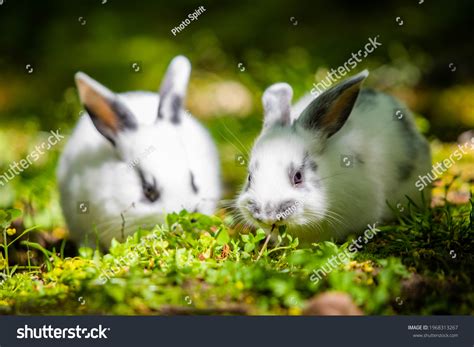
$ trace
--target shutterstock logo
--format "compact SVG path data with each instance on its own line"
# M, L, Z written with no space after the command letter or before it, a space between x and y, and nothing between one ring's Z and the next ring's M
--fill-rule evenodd
M313 83L313 87L311 90L311 94L314 96L318 96L321 94L335 82L340 79L347 74L352 70L357 67L360 62L364 59L368 57L368 55L374 52L378 47L382 46L382 43L378 41L380 34L372 38L369 38L368 42L364 45L363 49L358 50L356 53L352 53L350 58L342 65L336 69L332 68L326 75L324 79L317 83Z
M17 339L108 339L106 332L110 332L111 328L106 328L101 325L95 328L82 328L78 325L74 328L55 328L50 325L46 326L30 328L27 324L23 327L17 329Z

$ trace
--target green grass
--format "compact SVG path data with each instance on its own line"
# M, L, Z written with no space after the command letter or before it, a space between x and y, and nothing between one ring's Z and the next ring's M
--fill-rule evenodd
M474 305L473 275L474 233L472 226L474 219L471 199L469 204L457 206L450 204L435 209L421 209L410 205L410 213L400 217L400 224L379 227L380 231L360 252L353 254L350 262L339 266L317 283L310 280L311 273L326 263L330 257L346 249L350 241L338 245L331 242L323 242L306 249L298 249L298 241L284 231L277 243L262 249L265 236L262 230L247 234L238 234L219 218L183 212L169 215L165 226L157 226L152 230L139 230L123 243L113 241L109 254L103 254L88 248L80 248L78 257L66 258L58 252L51 252L39 247L47 262L38 268L12 269L3 264L6 279L0 288L0 312L10 314L301 314L312 296L327 291L338 291L348 293L356 305L366 314L472 314ZM8 220L8 212L3 214L5 233Z

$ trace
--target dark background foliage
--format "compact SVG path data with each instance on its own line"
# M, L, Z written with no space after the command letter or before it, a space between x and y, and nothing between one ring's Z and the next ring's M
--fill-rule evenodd
M252 92L252 110L260 110L259 96L265 86L283 79L293 85L297 97L309 91L312 83L324 76L317 69L339 67L371 37L379 35L382 45L355 69L369 68L373 73L372 85L400 95L413 108L431 121L432 134L445 140L454 140L458 133L474 125L472 110L458 110L466 104L458 98L473 99L473 70L472 19L474 4L471 0L451 1L311 1L132 1L107 0L65 1L31 1L3 0L0 10L0 119L21 122L26 118L40 123L42 128L56 128L59 122L72 128L77 116L77 100L74 92L66 93L73 85L73 74L80 69L117 91L140 89L156 90L168 62L174 55L183 54L191 59L194 69L191 90L197 90L213 79L234 80ZM180 33L173 37L171 30L201 5L207 10ZM135 62L141 63L141 72L136 74L130 66ZM26 67L29 63L34 71L28 75ZM244 64L246 71L239 71L238 63ZM206 101L194 100L191 106Z

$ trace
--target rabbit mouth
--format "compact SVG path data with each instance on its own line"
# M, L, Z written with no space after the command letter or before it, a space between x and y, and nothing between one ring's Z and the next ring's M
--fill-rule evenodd
M268 220L257 218L252 215L249 216L255 226L267 230L273 229L282 226L290 227L290 226L295 224L296 223L290 219L292 218L277 220L279 219L270 219Z

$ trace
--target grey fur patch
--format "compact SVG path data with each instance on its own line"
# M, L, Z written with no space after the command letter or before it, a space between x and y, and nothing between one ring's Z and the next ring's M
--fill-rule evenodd
M277 215L289 215L293 213L296 208L295 209L296 203L296 201L294 200L289 200L282 202L276 207L275 211Z
M171 107L172 111L172 115L171 122L174 124L179 124L181 120L180 117L180 111L182 107L182 99L177 95L172 95Z
M166 98L170 98L171 113L170 122L177 125L181 122L180 116L180 112L183 104L183 100L182 99L179 95L173 94L169 96L167 94L169 93L163 93L160 102L158 109L158 112L157 119L164 119L163 108L164 102L163 102Z
M192 189L195 194L197 194L199 191L198 187L196 186L195 181L194 175L191 171L190 174L190 180Z
M273 206L269 203L267 203L264 208L264 211L267 216L271 216L274 210Z
M245 185L244 190L246 193L249 189L250 187L250 183L248 180Z
M258 205L255 201L251 200L247 203L247 207L248 209L253 215L258 214L260 213L260 209Z
M365 88L361 90L355 106L359 109L366 110L368 110L376 106L377 101L377 95L378 93L374 90L369 88Z
M371 88L364 88L362 89L361 90L361 97L372 97L370 98L376 97L378 93L375 90Z
M364 160L362 155L359 153L355 153L355 158L358 163L363 164L365 163L365 160Z
M248 174L247 180L245 184L244 189L245 192L249 190L250 188L251 183L252 179L252 174L250 171Z
M318 171L317 170L318 166L314 160L312 160L309 154L310 153L305 153L303 164L304 167L308 167L314 172Z
M399 163L397 166L398 173L398 177L400 181L403 181L409 178L413 172L414 168L415 170L415 166L412 162L406 161L407 162Z
M317 171L318 166L314 160L309 160L308 163L309 161L309 165L310 169L314 172Z
M135 118L131 111L121 102L115 99L111 103L111 107L119 120L119 125L121 129L122 130L126 129L131 130L135 130L138 126Z

